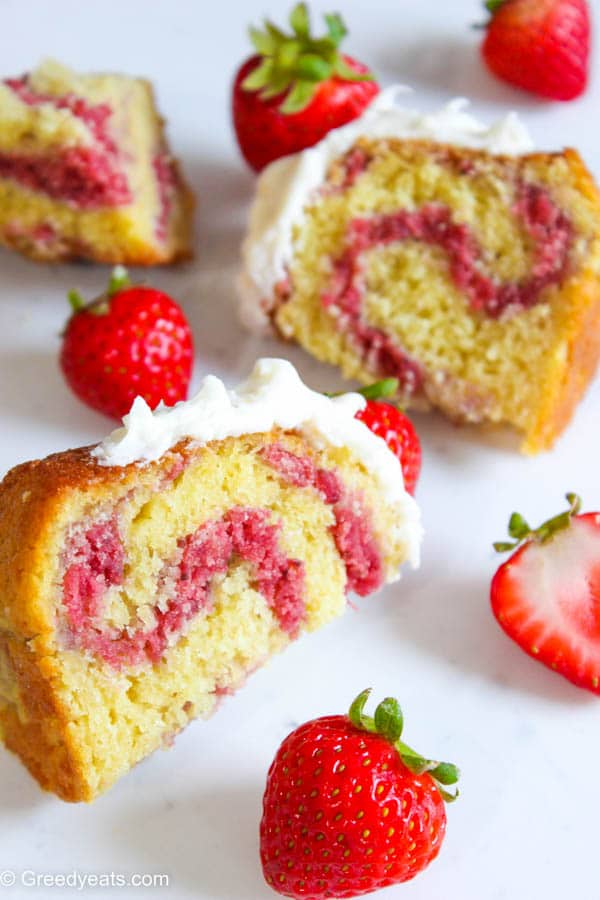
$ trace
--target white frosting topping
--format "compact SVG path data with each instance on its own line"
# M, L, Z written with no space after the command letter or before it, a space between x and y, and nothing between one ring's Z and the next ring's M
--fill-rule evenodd
M320 143L302 152L277 160L265 169L258 180L256 196L251 210L248 233L242 248L244 268L238 283L241 300L241 318L252 331L263 331L268 325L267 311L272 304L274 288L286 275L286 268L293 256L293 228L301 221L304 210L314 192L323 182L330 164L345 153L361 136L375 138L425 139L479 149L499 154L514 155L530 152L534 146L529 133L516 114L511 112L490 125L486 125L465 111L469 101L462 98L453 100L438 111L427 114L397 105L398 96L409 89L397 86L381 91L359 118L337 129L331 130Z
M421 534L420 517L417 505L404 488L401 466L385 442L354 416L367 402L357 392L331 398L310 389L303 382L290 362L278 359L262 359L257 361L248 379L233 390L228 390L221 380L212 375L206 376L196 397L171 407L159 406L153 413L141 396L136 398L130 412L123 420L123 425L90 452L101 465L124 466L134 462L145 463L158 459L181 439L189 438L200 444L245 434L266 433L275 427L300 431L316 448L328 445L347 447L364 465L375 478L386 502L398 507L400 538L407 548L407 556L415 565L418 561Z

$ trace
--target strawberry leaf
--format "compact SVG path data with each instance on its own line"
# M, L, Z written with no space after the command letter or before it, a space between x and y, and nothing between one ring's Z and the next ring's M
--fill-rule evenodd
M517 539L521 539L530 533L531 529L526 521L518 512L514 512L511 516L509 521L508 530L510 536Z
M357 393L359 393L368 400L378 400L394 396L397 392L399 387L399 382L397 378L386 378L364 387L357 390Z
M308 106L314 96L315 90L315 83L312 81L297 81L292 88L280 108L282 113L287 114L292 114L300 112Z
M267 20L265 23L265 27L268 33L275 43L275 46L278 47L288 39L285 33L271 22Z
M67 296L68 301L74 313L76 313L83 309L86 305L85 301L81 295L77 290L73 289L68 291Z
M287 92L278 109L284 114L295 114L305 109L313 99L316 85L325 82L334 77L353 82L374 80L372 74L356 72L339 53L338 46L348 32L343 20L337 13L327 14L325 18L327 29L326 35L316 38L311 35L309 11L305 2L295 4L290 16L291 33L285 33L269 21L265 21L263 29L249 28L249 34L252 45L261 57L261 63L242 81L242 89L248 91L260 91L261 98L267 100L281 93Z
M315 54L306 53L300 56L296 66L296 70L299 77L303 80L318 82L323 81L330 77L334 67L327 61Z
M432 776L440 783L447 786L455 784L458 780L460 776L459 769L454 764L448 763L439 763L431 772Z
M342 18L337 12L332 14L325 14L324 18L327 26L328 33L335 47L337 48L343 39L348 33L348 31Z
M373 718L365 715L364 710L371 693L370 688L361 692L352 703L348 715L349 720L355 728L382 736L394 746L406 768L417 775L429 773L435 782L444 800L450 802L458 797L458 792L451 794L445 791L443 787L455 784L461 775L455 764L428 759L417 753L400 739L403 728L403 717L401 707L395 698L385 698L377 707Z
M403 717L401 708L398 702L395 698L385 698L376 708L374 716L375 730L389 741L394 743L401 737L403 726Z
M521 543L531 540L540 543L544 543L550 540L560 531L568 528L573 517L578 515L581 509L581 498L573 492L565 494L570 508L544 522L538 528L532 529L523 517L515 511L509 519L508 530L510 537L515 538L514 542L494 542L493 546L496 551L503 553L517 548Z
M451 803L457 800L460 795L458 788L453 794L443 789L438 783L438 788L439 792L443 799L447 803Z
M408 752L398 749L403 763L412 773L419 775L429 771L436 767L437 763L433 761L428 760L412 751ZM397 748L406 747L402 742L398 742Z
M268 86L262 89L260 95L262 99L266 100L279 95L289 88L290 82L289 75L284 72L273 76Z
M504 4L505 0L485 0L484 4L487 10L493 15L498 11L503 4Z
M268 86L274 70L273 62L269 59L266 59L261 63L246 76L242 83L243 89L249 91L256 91Z
M290 19L290 24L296 35L300 38L308 38L310 34L310 21L307 7L305 3L298 3L291 12Z
M334 71L337 76L343 80L355 82L366 81L374 81L374 76L369 72L361 73L356 71L347 64L343 58L339 55L334 67Z
M276 69L283 69L288 71L293 78L297 75L296 65L302 51L302 42L291 39L284 42L278 49L277 55L275 61Z
M362 691L355 699L351 705L349 710L348 717L353 725L357 728L362 729L364 728L364 720L363 711L369 697L372 689L369 688Z
M128 273L124 266L118 265L113 270L110 277L107 291L107 295L111 297L125 288L131 285L131 281Z
M516 548L520 542L516 541L514 542L494 542L493 547L496 552L504 553Z
M274 54L277 48L277 42L273 35L266 31L262 31L253 27L249 27L249 36L252 44L260 55L267 56Z

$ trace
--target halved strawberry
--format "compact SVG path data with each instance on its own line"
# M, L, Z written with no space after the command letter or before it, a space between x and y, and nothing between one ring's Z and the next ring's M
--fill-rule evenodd
M579 686L600 694L600 512L580 514L581 501L575 494L567 494L569 509L533 530L517 512L512 514L509 524L509 533L516 541L509 543L498 543L493 546L501 552L517 548L515 553L496 572L491 585L491 601L493 612L502 628L527 653Z

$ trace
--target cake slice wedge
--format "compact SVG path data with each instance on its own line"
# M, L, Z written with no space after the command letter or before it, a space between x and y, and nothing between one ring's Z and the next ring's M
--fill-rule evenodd
M513 115L488 127L467 115L459 101L429 116L397 106L394 92L385 91L354 123L333 131L317 146L273 163L260 176L244 248L244 268L240 283L244 319L255 331L270 326L284 338L297 342L319 359L337 365L346 377L366 383L388 375L399 378L403 406L438 408L455 421L474 423L507 423L521 432L525 452L534 453L551 447L569 421L596 368L600 352L600 193L576 150L536 154L527 133Z
M7 747L18 754L42 787L69 801L92 800L142 758L166 743L194 717L212 714L221 697L239 687L250 673L306 630L315 630L343 612L350 590L364 596L397 577L400 563L417 560L421 533L417 504L404 490L400 463L385 443L354 417L365 401L357 393L330 399L306 388L289 362L261 359L247 382L231 393L211 375L193 400L153 412L138 398L122 428L97 447L69 451L18 466L0 484L0 730Z
M42 262L81 258L116 264L147 265L170 263L191 255L193 196L187 187L167 144L163 122L156 108L152 87L148 81L119 74L78 74L56 62L48 60L25 76L0 81L0 243Z

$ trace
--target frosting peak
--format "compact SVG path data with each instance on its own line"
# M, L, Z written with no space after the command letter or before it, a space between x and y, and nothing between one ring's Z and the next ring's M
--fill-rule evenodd
M157 459L180 440L189 438L198 443L255 433L266 433L275 427L300 431L315 446L346 446L375 477L385 502L399 508L399 526L410 560L417 563L421 536L420 517L415 501L405 492L400 464L385 442L354 416L367 402L359 393L349 393L332 398L310 389L302 381L290 362L279 359L259 359L247 380L232 390L228 390L221 380L212 375L206 376L196 397L171 407L159 406L153 413L141 397L136 398L130 412L123 420L123 425L90 452L100 465L123 466L136 462L143 464Z

